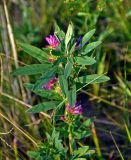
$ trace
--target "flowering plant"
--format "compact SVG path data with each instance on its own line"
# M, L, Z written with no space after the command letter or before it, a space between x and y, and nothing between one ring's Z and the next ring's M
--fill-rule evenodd
M19 43L19 46L27 53L37 59L41 63L34 64L19 68L12 73L14 75L29 75L36 74L40 73L41 75L35 83L36 84L30 84L28 83L24 85L36 94L44 98L44 102L34 106L28 110L28 112L37 113L42 112L50 119L49 123L50 123L52 127L49 133L45 133L47 138L44 142L40 144L38 151L31 151L27 153L33 158L38 160L49 159L67 159L74 160L82 158L82 160L86 159L91 156L94 152L93 150L89 150L89 146L80 141L84 138L86 138L91 134L90 130L90 126L94 118L84 117L83 114L83 106L82 102L77 101L78 97L78 92L81 92L81 89L86 87L87 85L95 83L100 83L109 80L109 78L103 74L100 75L94 74L91 75L85 74L88 66L93 65L96 61L92 51L102 42L98 41L89 43L90 38L94 35L95 29L88 32L82 37L75 39L73 29L73 25L69 24L66 34L56 25L54 34L45 38L48 44L45 49L44 47L42 50L33 46L23 43Z

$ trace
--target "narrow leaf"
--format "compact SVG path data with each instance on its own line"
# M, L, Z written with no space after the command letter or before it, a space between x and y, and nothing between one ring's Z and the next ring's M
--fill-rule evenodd
M67 79L71 73L73 65L73 60L68 59L67 63L65 67L64 74L65 78Z
M50 100L62 100L61 96L56 92L53 90L45 90L43 89L33 90L34 86L35 85L27 83L23 85L25 86L25 87L33 92L38 95L40 95L40 96Z
M73 34L73 25L71 24L69 24L65 38L65 46L67 49L67 46Z
M96 30L94 29L86 33L82 39L82 46L84 46L94 34Z
M44 112L55 108L56 106L56 104L52 102L45 102L41 103L32 107L33 108L28 109L27 112L35 113Z
M64 76L65 75L59 75L58 77L61 89L64 95L67 95L68 91L68 85L67 81Z
M61 41L63 38L64 40L65 34L62 30L61 30L57 24L56 22L55 25L55 34L57 38Z
M48 70L46 71L48 72L46 72L42 75L40 79L37 80L35 84L33 89L36 90L41 89L43 85L47 83L54 75L55 77L56 71L57 73L57 68L55 67L53 68L52 68Z
M89 43L86 47L83 53L81 54L85 55L90 52L94 49L99 45L101 44L101 41L97 41L95 42Z
M74 85L71 90L68 91L68 101L71 107L74 107L76 102L76 85Z
M91 65L97 62L96 61L94 58L86 56L82 56L84 57L76 57L74 58L77 64L78 63L80 65Z
M42 63L47 62L49 61L47 61L48 57L48 54L40 49L31 45L24 43L18 43L21 48L27 53L33 57L35 58Z
M88 75L80 77L76 79L76 82L85 83L91 84L96 83L106 82L107 81L111 79L109 77L104 75L92 74L93 75Z
M33 64L31 65L26 66L22 67L21 67L15 70L10 74L14 75L31 75L36 74L43 73L53 65L51 64Z

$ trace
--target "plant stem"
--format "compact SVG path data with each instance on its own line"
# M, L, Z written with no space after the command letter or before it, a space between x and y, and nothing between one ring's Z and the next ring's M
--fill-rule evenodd
M94 122L93 122L91 126L92 126L92 128L93 140L96 147L96 151L99 157L103 157L102 156L100 148L99 141L97 136Z
M71 156L73 154L72 143L72 135L71 131L71 127L70 123L68 129L69 133L69 137L68 135L69 140L69 144L70 152Z

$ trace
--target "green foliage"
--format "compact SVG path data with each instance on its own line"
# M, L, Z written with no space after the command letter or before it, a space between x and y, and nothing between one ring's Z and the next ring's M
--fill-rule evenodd
M94 150L89 150L89 146L83 146L79 148L77 149L79 150L75 150L73 154L74 154L75 157L78 157L73 160L86 160L86 158L80 158L83 156L94 154Z
M83 55L87 55L85 54L89 55L87 54L92 51L94 49L101 44L101 41L97 41L95 42L89 43L85 48L83 52L82 53Z
M94 65L92 64L96 63L95 59L91 57L85 56L81 57L75 57L75 60L78 65L84 65L82 66L87 65Z
M49 64L31 64L33 65L29 65L24 67L19 68L12 73L12 75L17 75L15 76L22 75L31 75L36 74L43 73L49 68L53 65Z
M73 85L71 89L69 90L67 95L68 101L70 105L70 106L74 107L76 102L76 85Z
M82 39L82 46L84 46L90 39L94 34L96 30L94 29L86 33Z
M68 91L68 85L67 81L64 76L65 75L59 75L58 77L60 86L62 91L64 95L67 95Z
M70 58L68 60L67 58L67 63L65 67L64 74L64 75L66 79L70 76L73 66L73 60L74 59Z
M62 98L56 91L52 90L47 90L43 89L33 90L34 86L33 84L25 83L25 87L33 92L38 95L44 98L51 100L56 100L60 101Z
M106 76L102 75L93 74L91 75L82 76L78 78L76 78L76 82L79 82L83 84L84 83L91 84L96 83L100 83L108 81L110 78Z
M31 45L24 43L18 43L19 46L27 53L31 56L35 58L42 63L47 63L48 61L47 62L48 58L48 54L40 49Z
M103 158L99 157L96 153L92 158L86 157L74 158L79 160L86 159L91 159L100 160L112 158L116 159L120 158L111 140L107 146L105 142L111 135L105 134L104 138L100 138L105 132L112 131L119 147L122 148L122 153L125 159L130 159L130 146L129 144L130 140L126 130L125 125L130 130L130 113L128 110L131 103L131 87L130 78L131 68L130 64L131 60L130 52L131 48L131 23L131 0L116 0L118 1L96 0L93 1L89 0L48 0L48 4L46 0L32 1L8 1L7 7L14 36L16 41L31 44L42 48L45 44L44 37L51 33L52 33L54 18L65 31L69 21L72 21L74 25L75 36L84 35L80 45L84 48L77 48L74 33L72 36L67 46L68 52L73 59L73 67L65 83L67 90L67 93L55 91L59 84L59 79L53 90L46 90L42 88L43 84L34 90L34 84L39 79L39 75L28 76L21 77L22 82L34 83L30 87L26 84L27 89L31 88L31 92L26 90L22 90L22 86L17 85L16 77L10 77L9 73L15 65L12 50L12 44L9 38L10 34L7 34L8 27L6 22L6 18L2 2L0 5L0 30L1 34L0 39L0 51L1 58L0 62L1 76L0 88L2 92L6 93L8 97L15 97L23 101L23 104L28 103L32 105L44 102L60 101L61 103L52 110L46 111L51 115L55 115L49 120L39 114L31 115L26 112L24 106L16 102L15 103L15 98L11 99L0 94L1 109L0 113L8 117L9 121L16 124L27 131L37 142L42 140L44 144L46 140L45 132L50 133L53 124L60 132L60 136L62 136L62 144L64 144L64 148L69 148L68 139L68 124L74 122L73 127L76 122L78 127L74 128L76 135L72 133L73 135L73 139L71 143L73 147L73 151L77 150L83 145L91 145L90 148L95 148L92 141L93 137L80 139L84 134L85 130L90 131L90 127L81 130L77 136L79 127L90 118L82 117L82 119L78 119L79 116L66 114L67 119L65 124L59 117L65 113L65 104L68 103L68 93L72 88L72 87L75 82L77 89L77 96L79 99L80 88L78 88L83 86L83 81L80 83L75 81L77 77L88 76L95 73L100 76L104 73L109 73L112 80L107 83L90 85L84 88L84 92L88 94L95 110L94 115L97 115L97 119L95 123L100 125L97 129L97 134L99 135L100 147L105 148L102 150ZM49 48L40 49L45 52L45 57L47 60L39 60L42 58L33 58L25 52L22 47L17 48L19 65L39 63L35 60L38 60L43 65L47 64L50 53L56 58L53 64L62 67L62 72L58 69L59 75L56 72L56 77L62 75L65 80L64 70L68 62L67 54L65 50L65 34L56 23L55 34L61 42L56 51ZM6 139L8 139L8 145L13 144L14 153L12 152L6 144L1 139L0 148L2 148L0 152L0 159L28 159L26 153L27 150L35 150L35 149L28 139L23 136L23 134L15 129L14 134L1 134L1 138ZM84 61L82 54L87 46L94 41L102 41L103 43L98 47L87 53L87 56L94 59L97 63L92 66L86 66L88 65L87 61ZM11 128L11 124L1 119L1 133L8 132ZM68 150L66 157L62 157L61 159L72 159L70 156L70 151ZM75 59L77 57L82 58L81 64L78 64ZM90 113L90 103L86 108L89 115ZM92 80L88 80L84 85L91 84ZM35 67L31 72L25 71L30 75L35 71ZM50 67L43 72L38 72L42 76ZM110 146L113 150L111 151L115 154L109 154ZM94 34L92 28L96 28L95 34ZM23 145L24 149L20 150ZM93 34L91 38L89 34ZM118 110L120 106L122 110ZM64 132L61 131L65 127ZM59 156L55 158L59 160ZM58 111L56 113L56 107ZM83 60L85 64L83 65ZM18 139L16 139L16 134ZM14 140L12 144L12 139Z
M65 159L65 157L69 155L69 159L76 160L80 159L84 159L91 156L95 151L89 150L89 146L77 147L76 143L82 139L90 136L91 134L90 128L89 128L93 121L94 120L90 118L82 123L83 120L81 104L80 107L77 103L77 92L81 90L79 87L79 83L82 83L83 87L86 85L91 84L105 82L110 78L102 74L100 76L99 74L83 75L83 69L87 68L87 66L95 64L96 60L91 56L88 53L94 50L97 46L101 44L101 41L92 42L88 44L87 43L94 34L96 29L94 29L86 33L80 43L81 45L77 45L76 41L74 37L74 31L72 23L70 23L67 30L66 34L56 25L55 33L56 37L51 36L50 41L48 48L44 48L41 51L39 48L23 43L19 43L20 47L27 53L35 58L43 64L35 64L23 67L16 70L11 74L16 75L28 75L41 73L41 77L33 84L25 84L26 87L36 94L46 99L46 101L40 103L27 110L27 112L35 113L44 112L51 112L54 114L53 121L53 126L56 124L57 128L60 131L58 132L53 128L52 134L46 133L47 140L43 143L41 143L37 151L29 151L28 154L31 158L38 160L46 160L44 159L52 160L57 159L55 160ZM74 150L71 155L67 152L63 145L59 135L61 135L61 138L68 138L70 149L69 147L69 151ZM65 122L61 123L57 122L56 116L60 111L63 116L63 121ZM52 62L47 61L52 57L54 58ZM54 41L58 39L60 44L58 44ZM53 41L52 38L58 38ZM64 135L60 134L64 131Z
M66 152L66 151L63 146L62 143L62 141L59 136L59 132L57 132L54 128L51 135L50 136L47 132L46 134L47 140L46 139L45 143L41 143L39 146L39 147L38 151L28 151L28 155L32 158L38 160L58 160L63 159Z
M32 91L37 94L50 100L58 100L60 96L56 96L53 91L46 91L44 88L42 92L42 89L43 85L47 84L50 80L53 77L57 75L58 77L59 83L62 93L59 94L64 95L65 98L67 98L67 101L71 107L74 107L76 103L77 91L78 85L77 87L77 82L79 82L85 84L101 83L109 80L108 76L93 74L95 75L88 75L80 76L76 77L76 68L80 65L86 67L86 65L91 65L95 63L96 62L94 58L87 56L82 56L90 52L97 47L101 43L100 41L94 42L87 44L86 43L93 35L95 33L95 29L92 30L86 33L82 40L82 45L79 51L79 56L76 56L77 51L78 49L76 45L75 40L73 36L73 26L71 22L68 27L67 32L66 34L63 34L65 32L61 32L60 28L56 25L56 29L55 33L58 37L58 39L62 38L62 34L64 37L63 38L65 43L61 41L58 49L43 48L43 51L36 47L23 43L19 43L20 47L22 47L25 52L37 59L42 63L45 63L43 64L35 64L23 67L16 70L11 74L16 75L29 75L34 74L41 73L42 75L36 82L33 86L29 85L27 87L31 88ZM47 111L56 108L56 103L50 102L44 102L35 106L28 110L28 112L39 113L37 112ZM50 53L52 53L56 60L54 62L50 63L48 62L49 54ZM80 68L79 73L81 72L82 68ZM64 62L63 60L64 57Z
M39 103L39 104L34 106L31 108L27 110L27 112L36 113L38 113L44 111L45 112L52 109L56 108L57 105L55 105L59 103L57 102L42 102L44 103Z
M73 34L73 25L71 24L69 24L66 35L65 36L65 46L67 50L68 43L70 42L70 41Z

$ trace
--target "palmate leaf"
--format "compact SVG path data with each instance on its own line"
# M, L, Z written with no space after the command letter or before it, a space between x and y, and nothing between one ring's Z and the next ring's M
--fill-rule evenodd
M13 71L11 74L16 76L21 75L30 75L42 73L46 72L48 68L49 69L52 65L53 64L31 64L33 65L29 65L27 66L21 67Z
M85 83L89 84L98 83L106 82L107 81L111 79L109 77L104 75L93 74L91 75L82 76L80 77L75 79L76 82Z
M94 29L86 33L82 39L82 47L85 45L94 34L96 30Z
M38 60L39 62L43 63L48 62L48 57L49 55L45 52L38 48L28 44L24 43L18 43L19 46L27 53Z
M95 42L89 43L84 50L85 51L81 53L84 55L85 55L92 51L94 49L101 44L101 41L97 41Z
M82 56L84 57L76 57L74 58L77 64L80 65L91 65L97 62L96 61L94 58L86 56Z
M56 108L56 107L58 103L57 101L53 102L44 102L34 106L26 111L29 112L34 113L45 112L52 109Z

